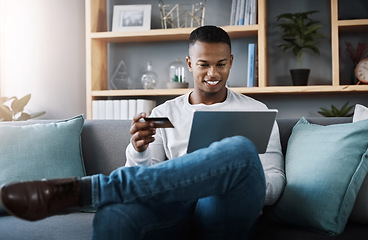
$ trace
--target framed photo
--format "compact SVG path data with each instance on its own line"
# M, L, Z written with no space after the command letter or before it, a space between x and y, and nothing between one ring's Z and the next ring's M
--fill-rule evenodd
M113 12L112 31L115 32L140 31L141 30L150 30L151 24L151 10L152 6L148 4L142 5L115 5Z

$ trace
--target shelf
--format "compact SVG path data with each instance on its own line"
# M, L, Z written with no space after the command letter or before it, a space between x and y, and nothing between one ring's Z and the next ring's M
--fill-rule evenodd
M126 32L98 32L90 33L90 38L94 40L100 40L108 42L117 42L121 43L126 42L144 42L167 41L174 41L187 40L190 34L195 28L176 28L174 29L155 29L146 31ZM224 26L223 28L229 33L230 37L235 38L239 38L253 36L257 36L258 25L250 25L246 26Z
M337 21L337 25L339 29L345 32L350 31L357 31L368 30L368 19L359 19L355 20L339 20Z
M291 93L295 94L302 93L315 93L338 92L368 92L368 85L342 85L338 86L324 85L316 85L312 86L276 86L261 88L251 88L249 91L248 88L244 88L234 89L235 91L239 92L239 90L246 94L249 93L258 93L262 94L266 93L271 94L280 94Z
M282 86L260 87L247 88L245 87L239 87L229 88L237 92L244 94L276 94L299 93L314 93L337 92L368 92L368 85L345 85L337 86L317 85L315 86ZM90 96L97 97L145 97L168 96L177 96L188 93L194 89L189 88L187 89L154 89L146 90L142 89L126 90L110 90L92 91Z

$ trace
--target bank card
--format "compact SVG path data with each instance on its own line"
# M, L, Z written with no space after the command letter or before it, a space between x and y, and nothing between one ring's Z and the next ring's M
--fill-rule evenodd
M147 122L152 122L154 123L156 128L174 128L174 127L170 120L166 117L151 117L149 118L145 118L143 119Z

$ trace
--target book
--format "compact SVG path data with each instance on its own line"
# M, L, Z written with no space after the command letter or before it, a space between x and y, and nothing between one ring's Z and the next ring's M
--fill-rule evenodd
M248 46L248 61L247 78L247 82L246 86L249 87L254 87L255 85L255 62L256 48L256 44L254 43L249 43Z
M254 81L254 85L255 87L259 86L259 74L258 69L259 71L258 64L258 49L256 44L255 55L255 68L254 75L255 73Z
M252 25L257 24L257 0L250 0L251 2L250 13L249 24Z
M235 21L235 25L238 25L240 12L240 8L241 0L237 0L236 10Z
M113 109L114 111L113 104L113 100L105 100L105 119L110 120L112 120L114 116L114 114Z
M244 15L245 11L245 4L246 0L237 0L240 1L239 13L239 17L237 25L244 25L244 21L245 19L244 20L245 13Z
M244 25L249 25L250 21L249 18L250 20L250 13L251 3L249 3L253 0L246 0L244 15Z
M97 113L98 111L98 118L96 119L105 119L106 117L106 107L105 100L98 100L98 108Z
M120 100L113 100L113 119L115 120L119 120L121 115L120 112L121 108L120 107Z
M128 120L129 118L129 106L128 101L127 99L123 99L121 100L120 101L120 119L123 120Z
M237 4L237 0L232 0L231 10L230 17L230 25L235 25L236 8Z
M97 119L99 118L98 107L98 100L92 100L92 119Z
M137 100L135 99L128 99L128 118L129 120L133 120L134 117L137 113Z

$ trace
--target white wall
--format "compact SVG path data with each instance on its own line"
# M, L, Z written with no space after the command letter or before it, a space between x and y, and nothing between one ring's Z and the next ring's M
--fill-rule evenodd
M1 0L0 11L1 24L0 35L0 77L2 86L0 90L2 96L14 96L21 97L29 93L33 94L26 110L29 113L41 111L46 111L46 115L41 118L51 119L67 118L78 114L85 113L85 23L84 0Z

